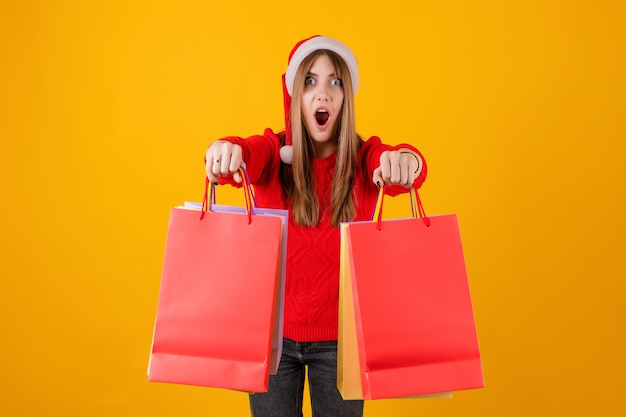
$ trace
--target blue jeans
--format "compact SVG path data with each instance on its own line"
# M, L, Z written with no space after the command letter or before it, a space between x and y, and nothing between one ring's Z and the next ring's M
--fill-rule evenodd
M305 367L308 367L308 373L312 413L312 417L362 417L364 403L360 400L344 400L337 388L337 341L313 342L297 342L284 338L282 355L277 375L270 375L268 392L250 394L250 404L252 417L302 417L302 408L305 379Z

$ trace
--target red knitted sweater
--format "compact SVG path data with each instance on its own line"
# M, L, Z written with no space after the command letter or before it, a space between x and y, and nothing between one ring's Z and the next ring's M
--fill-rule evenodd
M330 191L336 159L336 152L327 157L312 160L312 171L315 176L318 201L323 212L321 222L315 227L301 227L290 216L288 233L284 319L284 337L301 342L336 340L338 336L339 262L340 230L330 225L328 212L322 208L330 206ZM263 135L248 138L228 137L224 139L242 146L243 157L250 180L253 185L257 202L260 207L288 209L279 179L280 158L279 151L281 144L280 135L267 128ZM418 152L414 147L404 144L393 147L381 143L379 137L372 137L361 146L358 155L361 166L355 176L354 188L357 214L355 220L371 220L379 190L372 182L373 171L378 167L381 153L386 150L404 148ZM409 191L401 186L386 187L386 194L393 195ZM426 163L415 183L420 186L426 178ZM236 185L232 180L222 181Z

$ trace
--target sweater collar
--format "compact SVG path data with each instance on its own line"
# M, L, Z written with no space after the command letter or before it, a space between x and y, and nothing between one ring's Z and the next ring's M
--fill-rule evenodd
M336 165L337 157L337 151L336 151L324 158L313 158L312 160L312 164L313 168L329 169L334 167Z

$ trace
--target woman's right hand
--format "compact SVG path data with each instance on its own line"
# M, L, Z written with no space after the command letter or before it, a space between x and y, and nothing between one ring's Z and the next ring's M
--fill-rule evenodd
M215 184L219 178L232 175L234 180L238 183L242 183L242 178L238 170L241 167L245 167L242 157L242 150L241 146L225 140L217 140L211 144L206 153L205 159L206 161L206 172L208 179Z

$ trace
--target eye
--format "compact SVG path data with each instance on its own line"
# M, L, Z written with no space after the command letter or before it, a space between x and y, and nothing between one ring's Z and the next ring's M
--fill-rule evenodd
M315 79L313 77L307 76L305 79L304 84L307 85L314 85L315 83Z
M343 84L342 80L337 78L330 80L330 85L335 86L342 86Z

